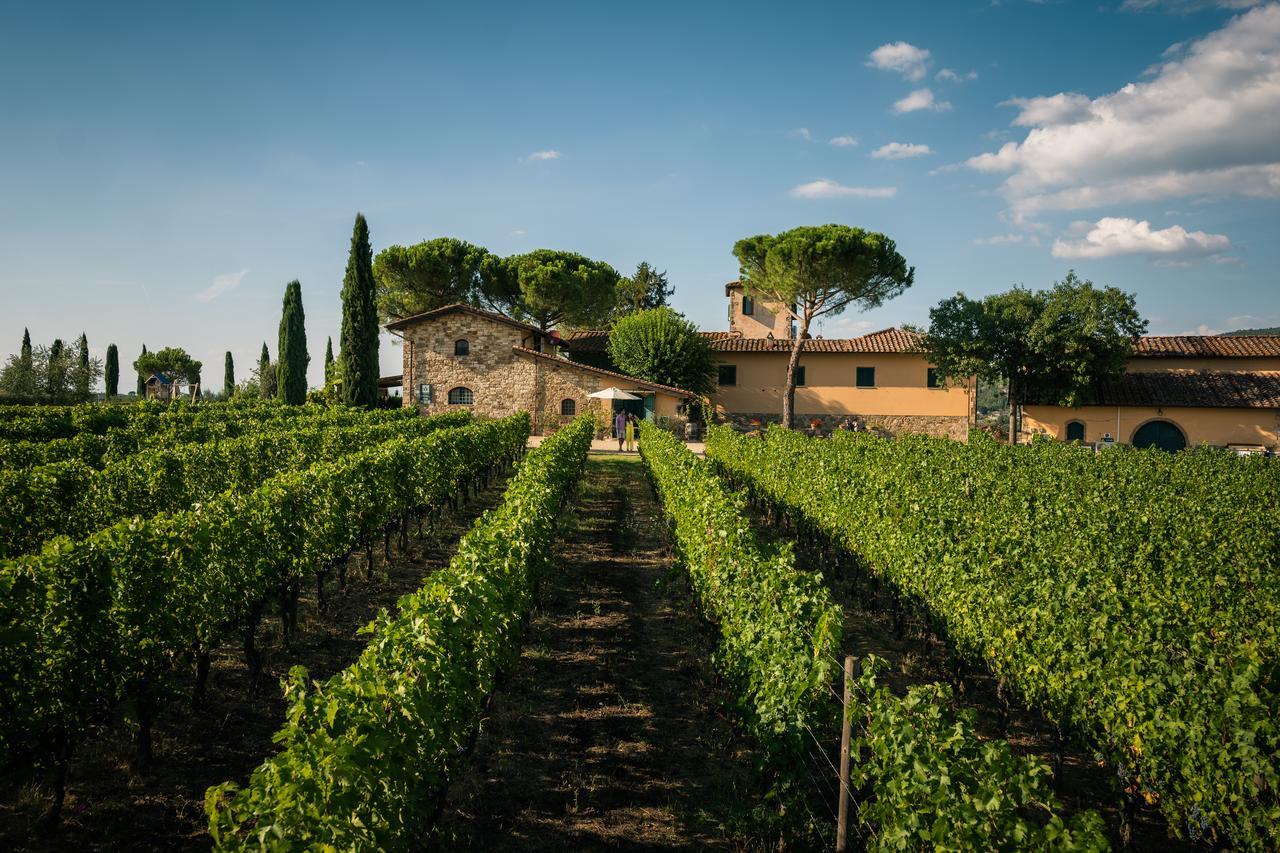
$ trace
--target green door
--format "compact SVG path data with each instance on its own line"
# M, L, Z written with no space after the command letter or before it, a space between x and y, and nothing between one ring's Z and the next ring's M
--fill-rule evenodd
M643 416L645 420L653 422L655 418L656 398L656 394L648 394L643 399L644 414Z
M1133 436L1133 446L1141 448L1152 447L1171 452L1181 450L1186 447L1186 440L1182 432L1172 422L1161 420L1155 420L1142 425Z

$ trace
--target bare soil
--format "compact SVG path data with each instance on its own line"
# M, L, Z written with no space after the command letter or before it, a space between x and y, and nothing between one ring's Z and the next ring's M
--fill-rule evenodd
M106 731L96 735L80 749L68 775L68 792L60 827L37 832L34 824L51 802L51 791L25 773L0 779L0 851L166 851L207 850L211 847L203 805L205 789L230 779L244 784L252 770L277 749L271 739L284 720L285 705L278 685L294 665L304 665L313 679L325 679L355 661L369 638L357 632L385 608L393 608L400 597L419 588L424 578L448 563L459 539L481 512L497 504L506 483L502 476L456 511L441 510L424 523L420 540L411 524L408 550L398 551L393 538L391 560L385 560L381 542L375 547L374 578L367 581L363 554L351 558L345 593L336 590L333 576L326 587L327 610L319 610L314 581L305 585L299 602L297 631L286 648L278 619L263 620L255 638L263 659L263 672L254 686L238 642L225 646L212 656L206 705L198 710L191 709L191 677L176 678L172 696L154 720L152 772L140 777L130 770L135 730L123 713Z
M541 602L532 615L520 663L493 699L474 752L472 768L449 792L446 821L450 849L543 851L562 850L735 850L761 847L750 837L758 783L748 742L732 723L731 710L712 670L708 631L699 619L685 577L674 572L667 532L637 457L616 455L590 457L578 503L557 551L559 562L543 586Z

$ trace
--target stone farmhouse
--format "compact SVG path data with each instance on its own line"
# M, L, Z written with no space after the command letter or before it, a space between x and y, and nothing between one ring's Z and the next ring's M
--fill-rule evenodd
M480 416L499 417L523 410L531 413L535 432L551 430L585 411L610 412L611 402L587 396L612 385L641 399L634 401L618 401L638 415L649 419L682 417L686 405L699 396L690 391L643 380L561 357L566 344L559 335L496 313L461 304L455 304L391 322L385 328L403 339L403 372L400 378L405 406L416 406L426 415L465 407Z

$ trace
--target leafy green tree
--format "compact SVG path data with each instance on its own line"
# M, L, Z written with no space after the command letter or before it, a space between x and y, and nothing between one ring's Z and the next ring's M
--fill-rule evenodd
M226 350L224 358L224 377L223 392L225 397L229 398L235 394L235 375L233 354Z
M376 404L379 373L379 327L368 225L362 214L357 214L355 222L341 296L343 309L339 358L343 402L352 406L372 407Z
M145 384L147 377L142 374L142 372L135 367L137 374L136 396L140 400L145 398ZM149 355L145 342L142 346L140 358Z
M562 323L575 326L598 326L606 323L616 302L619 276L610 265L570 252L541 249L526 254L500 259L489 257L481 267L481 289L487 302L492 305L506 307L508 313L535 324L544 331Z
M165 374L173 381L180 384L196 384L200 383L201 362L190 357L184 348L167 347L154 352L146 352L144 346L144 352L134 363L134 368L138 371L144 386L143 394L145 397L145 379L154 374Z
M67 403L71 395L71 374L72 366L70 354L61 338L56 338L45 353L38 354L38 360L43 360L45 367L43 374L43 399L53 403ZM39 359L39 355L43 355L43 359Z
M270 360L268 348L264 341L257 367L254 373L254 379L260 395L263 399L274 399L277 395L278 390L277 375L277 368Z
M739 240L732 249L740 264L741 281L747 294L777 303L799 325L787 366L783 402L782 425L789 429L793 421L796 371L813 319L837 315L852 306L867 311L900 294L914 282L914 267L908 267L893 241L883 234L837 224L799 227L774 235L760 235Z
M489 255L486 249L455 238L441 237L406 247L394 245L379 252L373 263L373 274L377 284L376 294L379 316L383 321L417 314L450 304L476 301L479 293L480 271L483 262Z
M618 283L616 313L623 316L640 311L653 309L668 305L674 290L669 284L666 271L659 272L647 262L640 262L632 276L621 278Z
M612 362L623 372L642 379L683 388L700 393L710 393L715 387L715 362L708 340L699 334L695 326L668 307L659 307L630 314L617 320L610 331L607 349Z
M1024 402L1075 406L1090 402L1098 381L1118 378L1147 324L1137 313L1134 296L1113 287L1099 288L1069 271L1065 279L1047 290L1033 291L1021 287L973 301L960 292L931 309L927 345L940 375L954 381L977 375L979 381L1006 384L1010 411L1009 442L1016 443Z
M0 374L0 392L6 395L25 400L33 400L38 398L41 381L39 372L36 365L30 338L29 331L25 327L20 353L16 356L11 356Z
M277 376L277 386L280 399L291 405L300 405L306 402L307 382L306 372L309 364L309 355L307 351L304 315L300 282L295 279L286 286L279 332Z
M105 367L105 394L108 399L118 396L119 380L119 365L118 348L113 342L107 347Z
M335 368L334 370L335 362L332 345L332 340L330 336L327 340L324 361L324 380L326 387L331 384L334 378Z

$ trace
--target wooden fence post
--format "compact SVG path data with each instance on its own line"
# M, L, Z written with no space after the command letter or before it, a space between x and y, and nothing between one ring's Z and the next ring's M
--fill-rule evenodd
M854 677L855 661L853 655L845 656L843 671L844 675L841 734L841 751L839 765L839 795L836 849L837 853L844 853L847 849L848 814L851 797L849 787L850 762L852 682Z

